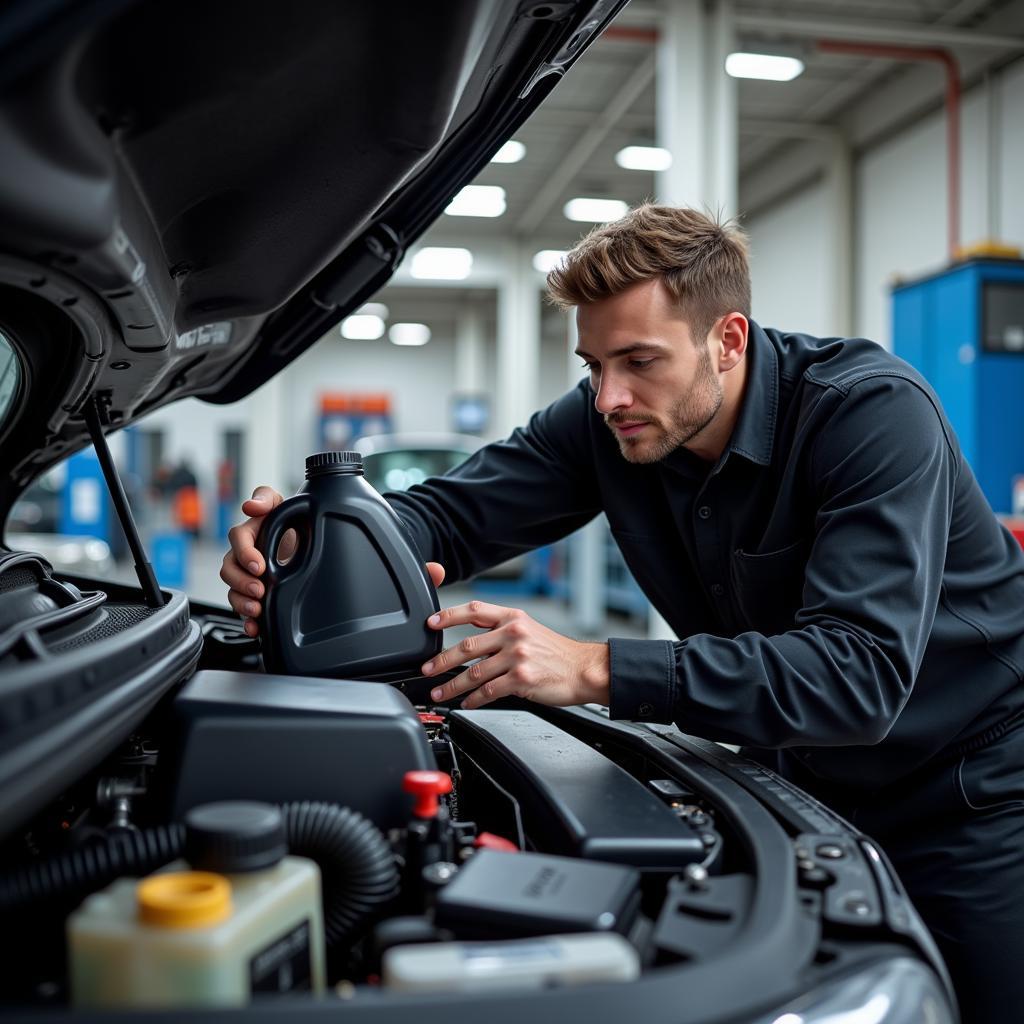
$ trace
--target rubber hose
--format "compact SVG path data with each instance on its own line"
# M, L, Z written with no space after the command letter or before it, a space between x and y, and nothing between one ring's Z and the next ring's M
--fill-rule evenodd
M325 929L328 946L338 945L353 937L391 902L399 892L400 878L393 853L378 828L356 812L336 805L317 802L288 803L283 808L290 850L295 854L309 857L323 866Z
M185 825L176 823L166 826L159 826L138 832L122 832L90 842L79 848L48 860L34 863L3 876L0 880L0 912L13 910L38 901L76 897L80 899L123 876L138 876L150 873L177 857L184 846Z
M331 803L296 802L282 805L290 853L317 861L322 873L326 938L332 946L354 938L399 892L399 874L390 846L375 825L356 812ZM120 833L46 861L38 862L0 877L0 912L10 912L40 900L82 898L121 877L146 875L182 855L186 828L180 823L132 833Z

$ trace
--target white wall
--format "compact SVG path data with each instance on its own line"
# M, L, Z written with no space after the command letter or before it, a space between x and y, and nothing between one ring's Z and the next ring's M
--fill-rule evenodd
M1018 244L1024 244L1024 198L1021 194L1020 184L1024 175L1024 127L1021 116L1021 110L1024 103L1024 61L1019 61L1002 76L1000 98L1002 128L997 143L1000 150L999 175L1002 186L999 197L1001 229L1006 238Z
M385 337L372 341L347 341L335 330L315 344L283 372L282 379L286 407L289 413L287 459L295 474L294 483L302 479L304 457L317 449L321 394L326 392L365 393L385 393L389 395L393 427L396 432L442 431L450 429L449 397L454 383L454 338L435 334L427 345L420 347L400 347L392 345Z
M826 188L818 183L745 222L744 226L751 237L752 317L763 326L824 336L834 335L839 329L830 316L829 240L823 228L826 218Z
M282 449L279 459L251 451L246 461L250 467L263 467L260 477L248 480L257 469L252 469L241 482L246 491L257 483L270 483L290 493L303 478L304 457L318 449L320 395L325 392L368 392L389 394L395 431L442 431L450 429L449 398L454 378L454 339L434 336L426 346L398 348L383 338L373 341L353 341L342 338L336 329L316 343L281 374L277 393L281 411ZM207 501L214 499L217 464L223 456L222 431L236 428L246 432L246 444L253 444L252 419L262 415L270 400L263 390L231 406L212 405L190 398L150 415L139 425L144 429L163 429L166 459L173 462L185 459L192 463ZM489 368L489 386L493 386L493 367Z
M894 280L914 277L942 267L948 261L945 114L940 109L887 141L861 154L854 167L854 331L891 348L890 291ZM767 325L828 335L837 329L829 320L827 283L835 244L825 228L826 189L820 182L758 214L745 224L752 238L754 317ZM982 85L965 92L961 108L961 244L969 244L991 237L1024 248L1024 194L1019 185L1024 173L1024 60L994 76L992 91L999 112L990 147L986 93ZM996 223L989 224L990 192L989 153L996 160L994 172Z

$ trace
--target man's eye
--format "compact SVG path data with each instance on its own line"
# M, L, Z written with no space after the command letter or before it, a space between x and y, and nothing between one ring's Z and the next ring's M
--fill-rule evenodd
M594 363L583 363L581 368L585 371L590 372L595 372L598 368L598 364Z
M647 369L654 361L654 359L647 359L643 360L631 360L627 363L631 369L640 370Z

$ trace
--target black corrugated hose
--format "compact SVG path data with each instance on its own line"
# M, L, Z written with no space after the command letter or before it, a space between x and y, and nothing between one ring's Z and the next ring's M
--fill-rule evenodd
M354 940L398 893L400 881L395 859L387 842L377 827L357 812L338 805L319 802L294 802L281 805L290 852L316 861L322 872L326 940L330 947ZM0 877L0 914L22 909L35 902L58 899L82 898L123 876L138 877L149 873L180 856L184 846L185 828L179 823L131 833L119 833L48 860L34 863Z
M308 857L320 864L323 870L325 929L328 946L337 946L352 938L389 903L398 895L400 882L399 874L392 851L378 828L356 811L330 804L315 802L301 802L282 805L289 847L293 854Z

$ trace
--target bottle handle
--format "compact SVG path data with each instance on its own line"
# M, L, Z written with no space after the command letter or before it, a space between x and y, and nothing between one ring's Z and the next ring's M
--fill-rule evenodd
M265 575L270 583L277 584L297 569L304 560L310 548L311 532L309 525L311 517L312 505L309 493L299 493L281 503L266 516L256 539L256 547L264 557L266 564ZM283 535L290 528L295 528L298 536L298 543L294 553L287 563L278 562L276 555Z

